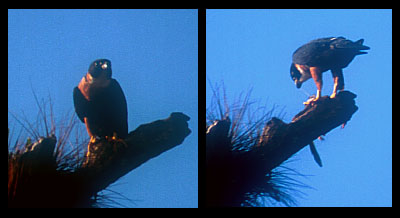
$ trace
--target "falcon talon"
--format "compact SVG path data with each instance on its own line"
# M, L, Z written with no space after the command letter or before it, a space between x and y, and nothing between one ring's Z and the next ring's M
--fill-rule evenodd
M312 106L312 103L318 100L319 99L316 99L315 95L311 95L313 96L310 96L306 102L303 102L304 106L305 105L311 104Z
M305 102L302 103L305 105L309 105L313 106L319 99L310 99Z
M108 142L111 143L113 143L113 149L114 153L116 153L118 149L117 149L120 145L121 144L126 148L128 148L128 146L124 139L117 138L114 136L110 138L108 138Z
M99 137L95 136L91 136L89 143L90 144L95 144L101 139Z
M112 138L112 140L117 140L117 134L118 133L114 132Z
M114 143L114 146L118 144L116 143L120 143L122 144L127 148L128 146L124 139L120 138L118 138L116 131L115 133L114 131L113 136L109 137L111 136L106 136L107 141L110 143ZM116 150L115 147L114 150Z

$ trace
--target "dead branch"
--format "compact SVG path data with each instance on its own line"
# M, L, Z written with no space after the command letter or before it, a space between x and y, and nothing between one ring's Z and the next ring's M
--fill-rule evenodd
M148 124L144 124L140 126L135 130L131 132L125 140L126 145L123 142L111 143L106 140L101 141L100 143L95 145L94 152L87 155L87 159L82 167L75 172L79 175L80 173L90 185L86 185L91 189L92 194L102 190L123 176L150 159L182 143L185 137L191 133L187 123L190 118L182 113L172 113L169 118L162 120L158 120Z
M292 119L292 122L287 124L277 118L273 118L265 125L263 132L263 136L260 140L259 146L252 150L252 155L262 155L268 170L272 170L286 160L319 137L326 134L333 129L341 125L345 125L351 118L358 108L355 104L356 95L348 91L343 91L338 94L337 97L332 99L328 96L324 96L313 105L308 105Z
M182 113L172 113L167 119L155 121L151 123L141 125L135 130L129 133L128 137L123 141L110 141L103 139L91 146L82 165L73 171L60 169L57 165L54 156L54 149L56 141L54 136L45 138L34 144L26 147L25 151L20 151L8 154L8 207L90 207L94 204L93 197L100 191L104 189L109 185L150 159L182 143L185 138L191 133L187 122L190 118Z
M313 105L308 105L292 119L292 123L285 123L281 120L275 117L266 123L261 136L255 146L248 150L242 151L234 151L231 146L229 133L230 123L229 118L224 120L217 121L206 129L207 156L206 160L207 166L207 187L206 202L207 206L241 206L245 199L245 194L252 191L253 188L266 183L266 175L293 155L322 135L324 135L333 129L349 121L358 108L355 104L354 100L356 95L347 91L342 91L334 99L324 96Z

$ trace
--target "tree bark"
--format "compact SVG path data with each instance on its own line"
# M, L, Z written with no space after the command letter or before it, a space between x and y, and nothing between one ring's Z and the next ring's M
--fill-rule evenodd
M206 205L212 207L235 207L240 206L244 203L246 194L255 190L262 190L256 188L261 187L266 191L265 185L267 181L266 175L293 155L322 135L324 135L333 129L348 122L352 116L358 109L354 100L356 95L348 91L344 91L339 93L336 97L332 99L328 96L323 96L317 102L308 105L292 119L291 123L285 123L281 120L275 117L268 121L263 129L261 137L257 139L254 146L244 151L237 150L233 150L230 141L229 130L231 123L229 118L218 121L206 128L207 158L206 176L207 184ZM254 139L243 139L243 141L250 141Z
M125 140L112 140L102 139L95 143L89 145L89 150L82 164L75 170L66 170L60 169L55 160L54 151L56 140L55 136L41 139L39 142L26 146L26 150L8 154L8 207L91 207L96 203L93 197L100 191L143 163L180 144L191 132L187 122L190 118L182 113L172 113L167 119L155 121L151 123L142 125L130 133Z
M123 176L147 161L176 146L182 143L185 138L191 133L187 123L190 118L182 113L172 113L169 118L162 120L158 120L148 124L144 124L140 126L135 130L129 133L128 137L122 142L111 143L106 140L91 146L96 147L94 152L87 155L86 160L82 167L76 171L77 175L82 175L89 184L92 194L102 190Z
M345 125L351 118L358 108L355 104L356 95L348 91L341 92L333 99L328 96L324 96L313 105L309 104L303 110L293 117L292 122L287 124L277 118L272 118L266 125L263 130L263 136L260 140L259 146L252 150L251 155L262 155L266 165L269 167L265 170L269 171L280 165L286 160L306 146L311 143L320 136L324 135L333 129L341 125Z

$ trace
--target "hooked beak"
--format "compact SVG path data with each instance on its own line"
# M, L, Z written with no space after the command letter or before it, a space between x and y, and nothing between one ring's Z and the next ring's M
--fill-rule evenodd
M296 80L295 83L296 87L299 88L301 87L302 83L298 80Z

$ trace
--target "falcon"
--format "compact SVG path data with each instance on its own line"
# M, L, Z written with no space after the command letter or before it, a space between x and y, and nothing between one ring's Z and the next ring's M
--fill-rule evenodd
M338 91L343 91L344 87L343 68L347 67L356 55L367 54L367 52L361 51L371 49L367 46L363 45L364 40L361 39L354 42L343 37L329 37L327 38L322 38L313 40L297 49L293 54L291 67L290 68L290 74L292 79L295 83L296 87L300 88L303 82L307 81L308 79L313 78L317 88L317 92L316 97L304 103L307 104L317 101L321 97L322 81L322 73L329 70L332 72L334 83L333 92L330 97L335 98Z
M90 143L95 143L98 138L117 138L124 139L128 134L127 111L127 104L126 99L121 87L117 81L112 78L112 74L111 61L106 59L98 59L91 63L88 71L77 86L73 91L73 98L75 110L79 118L85 125L90 138Z

